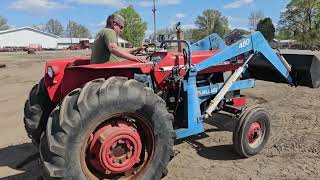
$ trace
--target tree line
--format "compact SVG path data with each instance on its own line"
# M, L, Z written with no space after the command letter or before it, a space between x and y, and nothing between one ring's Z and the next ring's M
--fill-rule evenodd
M39 30L52 34L63 37L82 38L92 38L92 37L89 30L86 26L76 23L78 22L73 21L69 21L66 27L64 29L64 26L56 19L49 19L47 23L45 24L33 25L32 27Z
M308 46L316 45L320 47L320 0L291 0L287 6L285 11L281 13L281 19L279 23L279 36L282 38L287 39L289 38L294 39Z

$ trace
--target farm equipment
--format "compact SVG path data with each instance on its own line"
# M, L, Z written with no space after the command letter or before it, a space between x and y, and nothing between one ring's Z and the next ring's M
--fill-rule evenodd
M297 85L301 86L305 86L313 88L320 88L320 53L310 51L300 50L281 50L281 54L294 69L296 78ZM282 78L276 73L277 70L269 63L268 63L263 56L259 56L256 61L252 61L249 63L251 75L257 79L275 82L284 82Z
M77 50L88 49L90 48L90 44L89 40L80 40L78 44L73 44L68 47L67 50Z
M150 61L146 63L139 63L128 61L100 64L91 64L88 58L74 58L53 60L47 61L44 77L32 88L24 110L25 115L24 119L26 131L33 142L39 149L41 170L45 179L115 179L119 178L138 179L159 179L167 174L167 166L174 153L172 149L175 139L181 139L204 132L204 120L208 120L216 113L225 112L239 121L233 132L233 147L243 157L250 157L260 152L267 142L270 132L270 125L269 114L261 107L246 107L246 98L240 94L240 90L255 87L255 80L244 75L246 71L250 70L250 62L255 61L257 57L262 56L275 68L280 77L292 86L296 85L296 73L281 55L276 54L270 47L259 31L248 37L228 46L221 42L221 38L214 34L192 45L183 40L166 41L163 43L184 43L183 52L172 52L158 51L150 53L148 57ZM213 50L215 45L219 50Z

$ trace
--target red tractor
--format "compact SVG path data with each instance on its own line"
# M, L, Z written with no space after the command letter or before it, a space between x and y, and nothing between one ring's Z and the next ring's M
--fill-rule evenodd
M217 39L209 37L192 45L185 41L175 41L186 44L183 52L175 52L157 51L149 53L149 63L138 63L130 61L125 61L116 63L90 64L89 57L51 60L46 63L44 77L32 88L24 110L25 115L24 119L26 131L33 142L39 149L40 155L40 163L44 179L116 179L120 178L129 179L159 179L167 174L167 166L174 153L172 148L175 140L204 132L203 121L216 113L224 111L239 119L238 124L233 133L234 148L242 157L250 157L260 152L267 142L270 131L269 114L262 108L245 108L246 104L245 97L240 95L240 89L255 87L255 81L241 76L248 66L248 62L260 54L264 55L284 79L294 85L294 80L285 61L274 53L260 33L255 33L249 38L240 41L228 47L218 42L220 50L212 50L214 43Z

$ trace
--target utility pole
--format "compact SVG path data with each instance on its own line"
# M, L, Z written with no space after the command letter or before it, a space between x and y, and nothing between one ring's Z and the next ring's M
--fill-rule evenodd
M69 29L70 39L71 43L70 46L72 46L72 32L71 21L69 19Z
M155 0L153 0L153 9L152 10L154 18L154 32L153 43L157 44L156 43L156 11L155 4Z

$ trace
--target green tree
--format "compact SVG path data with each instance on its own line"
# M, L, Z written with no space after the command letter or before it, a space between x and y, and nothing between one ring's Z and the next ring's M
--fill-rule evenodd
M8 24L7 23L7 19L1 16L0 17L0 31L9 29L10 28Z
M64 31L62 24L57 20L55 19L51 19L46 23L45 27L45 31L52 34L59 36L62 36Z
M257 10L259 11L255 11L251 12L248 18L249 22L249 27L251 30L255 30L257 27L257 23L258 25L259 21L265 18L264 14L262 10Z
M73 21L69 21L68 25L67 26L66 35L67 37L78 38L91 38L91 35L89 30L88 29L88 28L83 25L77 23Z
M288 31L284 29L280 29L276 30L277 34L276 33L276 38L281 40L285 40L290 39L293 35L291 31Z
M120 36L124 39L130 42L135 46L138 46L142 44L144 38L145 32L147 29L147 23L142 21L142 19L138 13L134 10L133 6L129 6L127 7L122 9L116 12L118 14L119 14L124 17L125 21L126 21L125 26L123 30L123 32Z
M286 11L282 13L279 23L280 29L290 35L294 39L299 41L308 46L315 45L320 43L320 0L291 0L287 6Z
M223 16L219 11L211 9L208 9L204 11L203 10L202 15L199 15L196 20L195 23L198 28L193 31L193 35L192 39L197 40L198 40L210 34L215 33L220 34L218 35L222 36L229 31L229 23L227 17Z
M266 18L261 20L260 20L258 24L257 23L257 28L256 30L261 32L263 34L267 41L272 41L275 36L275 28L273 24L271 19L270 18Z

